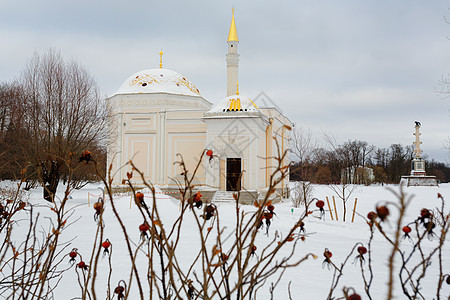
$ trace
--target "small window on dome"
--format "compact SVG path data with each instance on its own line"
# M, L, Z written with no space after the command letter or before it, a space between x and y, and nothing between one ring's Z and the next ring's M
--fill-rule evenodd
M233 47L233 45L229 45L232 47Z
M143 88L144 87L147 86L147 83L143 82L145 83L142 83Z
M247 109L244 110L247 111Z
M160 74L160 77L163 77L163 74Z
M223 109L224 113L226 110L227 109Z

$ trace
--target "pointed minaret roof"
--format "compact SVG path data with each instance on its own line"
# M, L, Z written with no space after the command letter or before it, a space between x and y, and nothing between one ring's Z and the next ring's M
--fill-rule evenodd
M160 68L162 68L162 59L163 53L162 48L160 52L159 51L160 59Z
M238 38L235 21L234 14L234 7L232 10L232 19L231 24L227 41L239 41Z

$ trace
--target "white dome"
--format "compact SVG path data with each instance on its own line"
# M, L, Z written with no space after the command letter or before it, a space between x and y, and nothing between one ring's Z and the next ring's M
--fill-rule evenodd
M115 94L134 94L157 93L166 93L183 95L194 96L200 96L200 92L187 78L180 74L171 70L161 68L157 69L151 69L138 72L129 77L122 85Z
M246 112L259 112L258 108L255 104L250 98L243 95L233 95L223 99L215 106L209 112L239 112L237 111Z

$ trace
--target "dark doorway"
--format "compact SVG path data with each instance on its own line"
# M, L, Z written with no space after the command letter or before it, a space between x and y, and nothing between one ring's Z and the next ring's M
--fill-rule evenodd
M226 183L226 190L229 191L239 191L241 188L240 178L241 174L241 158L227 158L227 164L226 168L227 172Z

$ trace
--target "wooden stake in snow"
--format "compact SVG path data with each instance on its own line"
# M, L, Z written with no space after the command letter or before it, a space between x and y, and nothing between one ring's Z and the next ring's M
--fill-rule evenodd
M334 220L331 208L328 197L326 195L326 199L328 206L330 215L332 220Z
M335 201L335 197L333 196L332 196L334 207L336 219L338 222L338 217L336 205Z
M357 202L357 198L355 198L354 206L353 211L352 218L352 222L354 222L355 213L356 209Z

